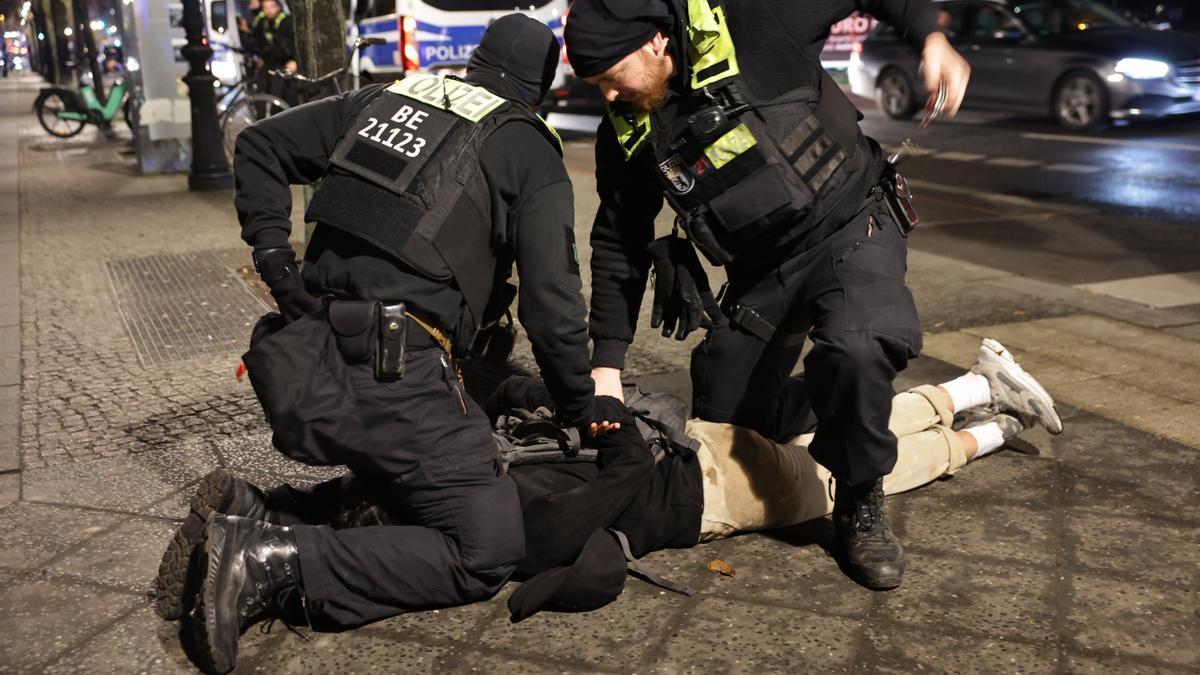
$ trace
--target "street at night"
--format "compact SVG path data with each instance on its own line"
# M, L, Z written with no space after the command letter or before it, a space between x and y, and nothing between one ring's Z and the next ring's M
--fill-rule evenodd
M289 328L249 347L259 316L285 308L279 279L308 269L328 244L303 216L313 192L292 184L290 232L279 246L293 267L272 277L246 244L247 179L229 169L229 152L286 153L291 146L254 133L304 116L307 105L256 121L264 106L288 107L286 89L254 93L191 72L185 58L221 60L236 51L207 56L186 43L173 3L132 0L139 13L92 25L104 59L141 57L141 73L98 59L109 93L125 94L116 75L130 77L134 115L126 123L116 99L74 118L70 93L56 113L43 90L88 67L51 61L48 50L97 51L82 40L35 39L34 22L59 21L44 0L8 8L8 52L25 60L0 80L0 635L0 672L177 673L223 670L206 657L213 579L223 570L214 533L224 507L275 536L229 567L269 561L232 596L250 606L278 603L280 613L234 633L237 673L861 672L1189 673L1200 660L1200 113L1111 121L1077 132L1044 115L965 108L922 129L919 118L894 120L835 76L863 116L860 129L899 159L921 221L904 239L889 219L864 218L865 228L814 264L844 275L847 256L885 235L907 246L907 258L877 258L910 288L920 319L920 352L894 380L895 401L936 390L924 432L961 439L939 449L928 475L889 492L881 513L903 545L908 565L899 588L871 590L846 563L834 517L807 517L710 536L709 514L720 507L737 516L739 496L766 502L788 469L744 476L744 495L721 486L710 448L730 437L729 465L755 466L765 448L789 447L806 460L792 478L824 503L841 482L816 464L811 425L775 443L747 427L680 417L677 437L639 470L661 476L670 462L693 458L698 506L683 491L651 493L644 506L701 522L701 532L633 559L626 535L597 534L616 551L617 591L594 609L589 595L515 619L546 577L499 576L496 590L470 602L428 600L354 620L330 618L354 604L309 600L337 580L381 606L389 590L369 574L437 556L363 546L364 563L316 579L305 537L352 531L430 530L402 520L386 501L436 472L425 465L351 504L332 517L282 521L288 487L215 500L214 469L263 488L312 486L341 476L350 462L295 461L284 448L287 430L272 426L253 354ZM462 429L508 375L539 376L549 357L533 350L529 326L583 324L583 314L521 315L529 294L516 301L516 349L503 365L447 347L436 328L407 326L398 379L387 379L383 315L356 333L334 324L334 295L288 325L319 325L339 363L361 367L370 387L398 387L421 375L419 354L434 354L435 389ZM561 130L575 248L556 231L553 254L567 250L568 294L588 302L615 267L593 266L598 197L595 116L546 115ZM646 290L621 376L624 383L692 402L696 350L707 349L711 324L677 341L650 327L658 274ZM1020 364L1017 402L1000 399L982 367L991 337ZM566 467L595 442L548 413L534 424ZM167 617L163 571L192 525L206 538L180 567L179 609ZM565 542L572 520L612 509L605 497L582 509L568 500L587 491L578 487L555 494L546 509ZM531 411L511 410L496 419L496 451L485 457L487 479L518 483L522 466L501 463L512 421ZM577 584L596 538L549 571L553 583ZM454 62L477 48L446 34L419 55ZM769 338L810 357L824 334L807 329ZM363 85L390 43L357 41ZM1131 2L1141 20L1183 23L1196 15ZM412 434L429 433L441 409L396 398L389 406L418 406ZM421 272L394 253L346 258L350 267L386 260L406 274ZM1004 416L1041 395L1053 398L1061 435L1037 408ZM533 284L559 262L538 258L511 281ZM118 17L116 3L75 1L72 12ZM969 431L1004 417L1020 434L983 437ZM355 362L342 340L364 333L373 351ZM985 389L961 409L961 380L973 376ZM387 14L389 40L405 39L409 18ZM370 10L350 6L361 35L374 35ZM673 230L675 213L665 207L654 222L658 237ZM471 119L446 95L428 110ZM704 262L713 290L737 276ZM206 116L186 94L188 80L204 86ZM433 539L457 552L459 522ZM766 514L803 511L793 492ZM385 118L417 124L424 114L398 108ZM402 47L394 52L405 78L419 78ZM494 98L481 87L453 80L478 101ZM529 10L563 36L558 14ZM79 125L78 134L55 138L55 121ZM164 41L144 27L169 24L173 38ZM227 30L214 43L238 33L232 0ZM195 146L189 135L205 123L211 135ZM483 511L495 519L505 510L498 496ZM338 207L353 211L366 199L358 192ZM319 163L308 157L287 166L299 173ZM597 472L620 462L600 451ZM176 58L148 65L152 48ZM342 395L352 415L368 404ZM301 611L284 612L294 590ZM411 437L384 425L402 446ZM839 285L834 305L851 302ZM287 184L270 197L286 203Z

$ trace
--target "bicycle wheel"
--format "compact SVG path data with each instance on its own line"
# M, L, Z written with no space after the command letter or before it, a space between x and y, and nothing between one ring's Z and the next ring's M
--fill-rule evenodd
M236 100L223 113L220 120L224 146L228 157L232 160L234 153L236 137L241 130L256 122L288 109L289 105L281 99L267 94L251 93Z
M71 111L66 101L58 93L50 93L39 99L36 112L40 125L50 134L59 138L68 138L79 134L86 125L86 121L63 119L57 113Z

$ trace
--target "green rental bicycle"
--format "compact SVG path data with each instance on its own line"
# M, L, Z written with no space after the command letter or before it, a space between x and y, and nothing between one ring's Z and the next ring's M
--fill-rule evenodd
M34 106L40 125L50 134L59 138L68 138L79 134L89 122L107 130L119 111L123 111L124 121L133 130L131 102L125 81L121 79L114 83L105 101L101 101L92 85L80 82L79 92L63 87L49 87L41 89Z

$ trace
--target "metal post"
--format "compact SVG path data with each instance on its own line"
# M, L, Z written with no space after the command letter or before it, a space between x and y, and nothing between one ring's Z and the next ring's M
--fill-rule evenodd
M195 191L210 191L232 189L233 177L225 156L216 111L215 79L209 68L209 61L213 53L207 42L201 0L183 0L183 22L188 43L180 51L189 64L189 71L183 79L188 86L191 112L192 152L192 165L188 181L189 189Z
M87 63L89 72L92 76L92 88L102 105L107 101L102 73L98 59L97 48L94 35L90 25L90 18L86 0L73 0L72 7L75 23L75 33L77 52Z

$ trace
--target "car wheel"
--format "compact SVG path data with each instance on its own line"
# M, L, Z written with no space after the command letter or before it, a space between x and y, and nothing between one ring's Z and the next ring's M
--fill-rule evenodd
M876 90L876 97L879 108L890 118L899 120L910 119L916 111L918 107L912 80L900 69L894 67L886 69L878 80Z
M1059 125L1068 130L1077 131L1094 130L1107 122L1109 114L1109 97L1107 89L1098 77L1088 72L1073 72L1063 77L1056 88L1053 98L1052 112Z

